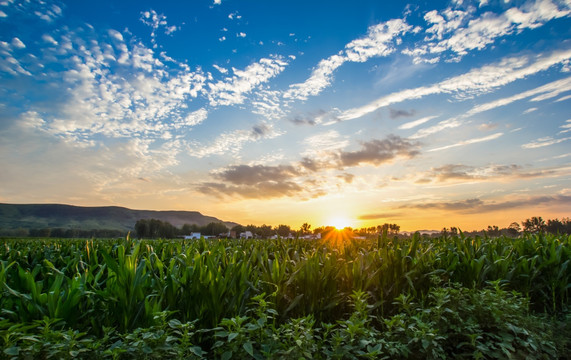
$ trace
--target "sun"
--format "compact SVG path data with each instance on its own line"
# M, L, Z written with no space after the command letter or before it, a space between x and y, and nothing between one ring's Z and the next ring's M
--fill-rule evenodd
M328 220L326 224L328 226L332 226L339 230L346 228L351 226L351 223L349 219L344 217L333 217Z

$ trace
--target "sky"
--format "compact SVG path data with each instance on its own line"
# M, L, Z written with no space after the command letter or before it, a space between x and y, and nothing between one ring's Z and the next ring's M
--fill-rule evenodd
M437 229L454 226L464 230L477 230L493 225L503 227L536 215L548 219L571 217L571 0L480 1L252 1L218 0L173 1L0 0L0 203L61 203L85 206L117 205L135 209L190 210L243 224L342 225L361 227L396 222L402 230Z

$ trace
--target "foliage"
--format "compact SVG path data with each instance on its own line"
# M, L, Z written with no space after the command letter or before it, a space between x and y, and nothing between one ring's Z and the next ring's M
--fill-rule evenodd
M408 239L388 236L388 229L375 241L346 239L334 246L326 241L282 240L111 240L4 239L0 245L0 357L15 358L284 358L556 358L570 353L571 326L569 313L571 244L570 236L526 233L519 238L453 235L431 238L416 234Z

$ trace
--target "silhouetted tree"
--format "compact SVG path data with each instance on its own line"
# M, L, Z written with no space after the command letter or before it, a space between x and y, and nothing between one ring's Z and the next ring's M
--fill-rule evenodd
M281 237L286 237L291 233L291 229L289 225L286 225L282 224L277 226L277 234Z
M508 234L511 236L518 236L521 230L520 224L516 222L512 222L507 229Z
M273 234L272 226L264 224L259 227L259 234L262 238L266 239L272 236Z
M311 225L307 223L303 223L301 227L300 226L300 231L301 235L311 234L310 233Z
M526 219L522 224L524 228L524 231L532 233L538 233L544 231L546 226L545 221L541 218L543 217L533 217L530 219Z

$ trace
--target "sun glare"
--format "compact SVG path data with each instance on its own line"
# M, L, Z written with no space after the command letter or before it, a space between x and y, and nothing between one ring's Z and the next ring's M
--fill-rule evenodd
M332 226L339 230L341 230L347 227L351 226L349 219L342 217L336 217L328 220L327 225L328 226Z

